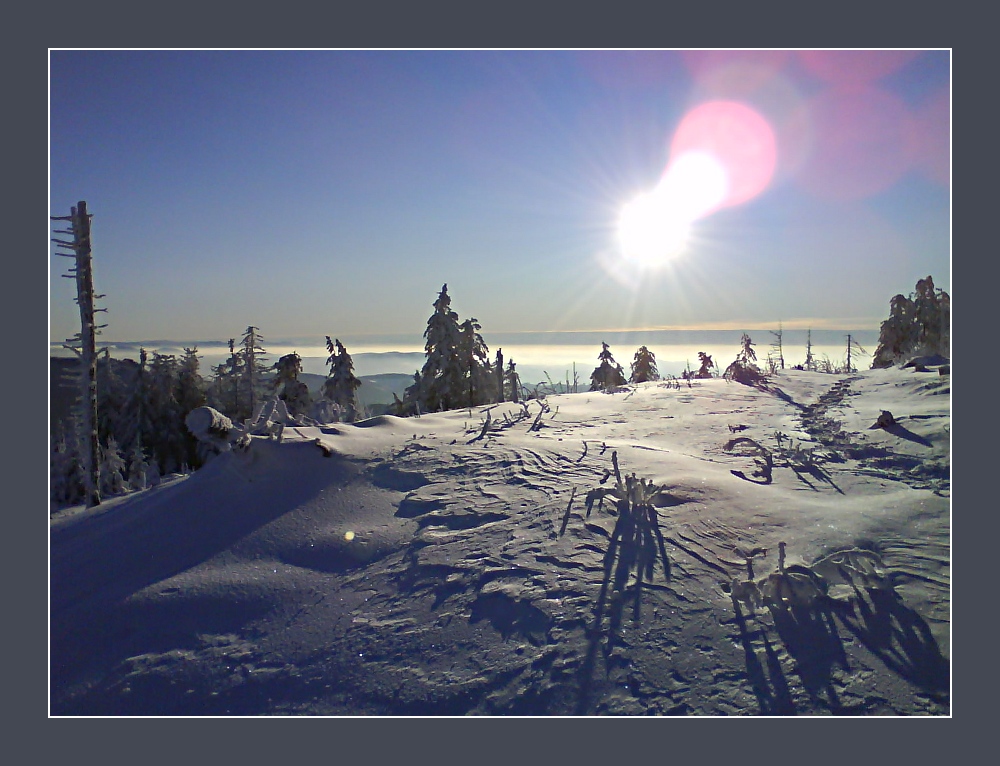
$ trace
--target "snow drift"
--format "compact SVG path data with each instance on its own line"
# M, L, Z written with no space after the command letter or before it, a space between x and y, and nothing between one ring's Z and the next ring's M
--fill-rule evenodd
M401 419L388 415L352 425L286 426L279 440L254 436L248 449L223 452L196 473L91 508L72 508L53 517L51 532L51 712L56 715L560 715L949 714L950 376L925 368L873 370L844 377L788 370L756 388L718 379L639 384L610 393L573 394ZM830 587L809 609L756 607L735 599L731 585L746 578L748 552L757 578L779 571L778 544L784 542L788 568L818 565ZM613 457L623 474L656 485L651 512L638 521L621 513L607 489L615 483ZM867 559L877 563L884 583L840 576ZM883 410L895 415L892 426L871 429Z

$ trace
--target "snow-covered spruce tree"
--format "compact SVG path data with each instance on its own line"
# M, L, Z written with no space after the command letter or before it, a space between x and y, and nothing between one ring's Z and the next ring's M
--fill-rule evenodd
M602 342L602 349L598 357L600 364L591 374L591 391L602 391L624 385L626 382L621 365L616 362L606 342Z
M133 491L145 490L147 486L147 475L150 469L150 465L140 444L136 443L132 448L128 454L128 474L127 478L129 486Z
M890 316L881 324L879 342L873 357L872 368L884 368L905 362L914 357L928 355L950 356L950 297L946 291L935 288L932 276L917 281L916 290L908 297L898 294L890 300Z
M153 352L147 376L146 396L143 406L148 425L142 430L145 445L162 474L180 471L186 463L186 431L183 424L184 414L177 399L179 364L175 356Z
M179 364L177 378L177 400L184 415L196 408L206 404L205 382L199 372L200 363L197 353L197 347L184 349L185 353Z
M436 412L461 407L467 397L467 390L464 385L463 362L461 355L461 330L457 315L451 308L451 299L444 284L434 305L434 312L429 318L424 335L426 360L421 372L417 403L421 412Z
M237 414L239 410L240 394L240 377L242 373L242 353L235 345L235 339L229 339L230 356L225 361L212 368L212 378L206 393L208 405L235 420L239 420Z
M330 336L326 336L327 348L330 353L327 363L331 368L323 387L324 397L338 407L341 414L341 419L345 422L354 422L360 414L360 408L357 398L357 389L362 385L360 380L354 374L353 360L339 339L331 340Z
M504 380L507 399L514 403L519 403L521 399L521 383L519 375L516 371L516 364L513 359L510 359L504 374Z
M302 371L302 359L295 351L279 358L274 367L276 374L273 382L274 392L285 404L290 414L294 416L308 413L311 406L311 396L307 385L297 378Z
M637 383L659 380L660 377L656 365L655 355L643 344L636 352L631 367L631 371L630 382Z
M207 403L206 383L198 371L200 365L196 347L184 349L185 353L178 366L175 398L178 403L179 412L182 422L189 412ZM182 436L184 448L183 463L190 467L199 467L203 461L197 440L185 426L179 425L179 432Z
M914 297L914 304L916 312L916 320L919 328L918 355L939 355L950 359L950 296L945 291L935 288L932 277L928 276L917 282Z
M407 416L419 415L422 411L419 406L421 399L420 389L421 387L421 375L419 370L415 370L413 377L413 383L405 389L401 400L394 396L395 414L402 417Z
M127 466L116 440L112 436L102 451L102 456L100 476L100 484L102 495L107 496L124 494L130 488L125 476Z
M897 294L890 299L890 315L880 326L879 342L874 353L872 368L887 368L902 360L905 354L916 345L916 333L915 310L912 300L901 294Z
M496 380L489 357L489 350L479 332L481 327L476 318L470 318L460 325L460 358L463 364L462 374L465 379L465 388L462 406L475 406L492 403L496 400Z
M242 351L242 372L240 387L245 394L246 410L240 408L236 416L241 419L252 418L256 416L258 408L262 401L264 392L264 375L269 371L265 359L266 350L260 345L264 339L258 327L248 326L241 341Z
M748 334L743 333L741 339L741 348L735 360L728 366L723 375L727 379L736 381L748 385L753 385L763 382L764 376L756 364L757 357L752 345L752 340Z
M112 359L108 348L98 355L97 365L98 431L100 444L107 444L110 438L115 438L119 444L123 444L127 434L134 426L128 404L133 393L133 387L128 379L134 377L134 361Z
M711 378L712 374L711 370L715 367L712 357L704 352L698 352L698 356L700 367L693 377L700 379Z
M81 455L82 446L79 418L74 412L67 420L60 424L50 446L50 497L53 508L57 509L83 503L86 497L85 488L86 482L85 469Z
M129 454L135 445L141 445L143 425L143 390L145 361L138 363L132 360L123 360L120 377L126 388L121 409L113 433L124 454ZM144 350L140 348L140 354L144 354Z

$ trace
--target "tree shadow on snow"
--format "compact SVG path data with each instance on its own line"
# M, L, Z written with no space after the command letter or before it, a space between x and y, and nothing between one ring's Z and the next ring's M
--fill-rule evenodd
M786 609L772 609L775 628L785 647L795 664L795 671L806 691L813 700L820 700L825 692L827 706L836 715L851 714L841 703L833 684L832 673L836 665L849 670L848 659L834 619L834 613L829 603L822 602L811 607L790 607Z
M659 527L657 509L651 504L631 505L626 499L617 504L618 516L604 559L604 575L592 622L588 632L588 649L580 671L579 697L576 708L576 715L587 715L598 652L602 647L606 666L614 662L614 651L626 610L631 605L632 619L638 623L641 616L642 589L652 583L658 558L662 561L664 580L670 581L671 567L665 546L665 539ZM604 628L606 615L608 628Z
M893 588L861 588L852 580L851 585L856 593L850 608L841 614L841 621L857 638L891 670L941 700L947 695L950 682L949 663L943 655L926 622L917 612L906 606Z
M771 716L793 716L797 712L779 659L767 636L767 631L762 627L751 631L738 601L733 599L733 607L740 633L741 644L744 650L747 675L757 700L760 715ZM760 639L763 645L767 671L761 661L754 643L754 639Z

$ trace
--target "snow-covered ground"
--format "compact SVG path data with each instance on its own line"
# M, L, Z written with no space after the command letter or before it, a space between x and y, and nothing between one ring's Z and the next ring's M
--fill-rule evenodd
M223 453L196 473L149 490L54 515L51 527L51 712L55 715L592 715L596 714L777 715L946 715L950 713L950 377L931 370L874 370L843 376L786 370L758 389L718 379L642 384L611 393L584 393L442 413L407 419L382 416L353 425L285 428L281 442L255 437L248 451ZM779 543L785 543L786 567L824 562L826 595L804 607L736 604L728 591L747 578L747 553L758 580L779 569ZM615 496L598 497L616 485L613 458L623 478L633 474L658 486L652 513L618 512ZM831 565L830 553L863 549L884 577L863 578L857 568ZM896 418L888 428L870 428L885 409Z

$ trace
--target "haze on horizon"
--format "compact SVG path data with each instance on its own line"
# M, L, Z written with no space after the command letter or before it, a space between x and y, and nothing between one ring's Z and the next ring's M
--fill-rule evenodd
M50 215L64 215L82 199L92 212L95 283L107 312L101 341L236 338L252 323L268 338L398 336L418 342L443 282L461 318L477 317L485 336L653 328L878 328L893 294L911 292L917 279L928 275L950 292L950 51L50 51ZM50 342L60 343L80 330L72 280L63 279L69 260L50 255Z

